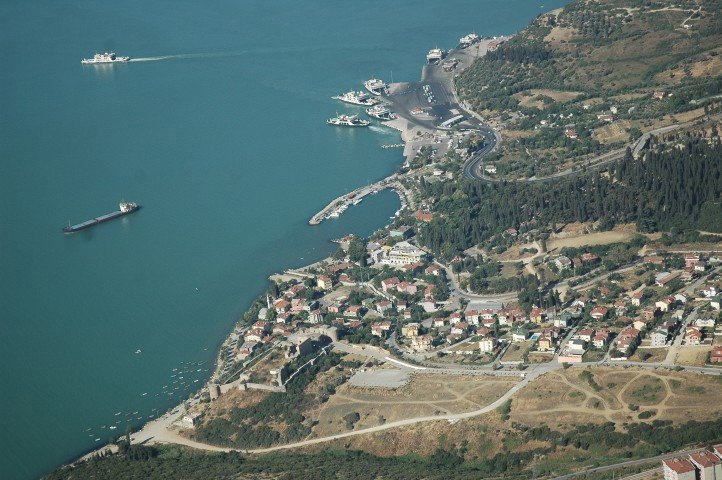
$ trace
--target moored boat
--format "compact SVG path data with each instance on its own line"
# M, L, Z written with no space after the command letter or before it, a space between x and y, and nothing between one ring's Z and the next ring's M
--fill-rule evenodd
M347 103L356 105L367 106L372 106L379 102L378 100L371 98L367 93L361 92L350 91L333 97L331 98Z
M342 114L335 117L327 120L327 124L332 125L338 126L359 127L367 127L370 123L369 121L360 119L357 115L348 115Z
M377 105L368 108L364 111L370 116L377 119L386 121L395 119L396 117L387 106L383 105Z
M376 96L387 93L387 85L384 81L377 78L373 78L364 82L364 86L369 93Z

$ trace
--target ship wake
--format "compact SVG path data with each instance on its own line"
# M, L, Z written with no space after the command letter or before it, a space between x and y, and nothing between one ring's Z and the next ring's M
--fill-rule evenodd
M205 53L183 54L166 55L150 57L131 58L128 62L148 62L169 60L178 59L191 59L214 58L221 58L242 56L246 52L223 52L219 53Z

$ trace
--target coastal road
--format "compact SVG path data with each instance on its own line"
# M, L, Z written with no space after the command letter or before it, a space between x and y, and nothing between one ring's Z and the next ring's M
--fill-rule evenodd
M595 168L603 166L609 163L623 158L626 152L626 148L614 150L585 161L574 168L569 168L551 175L542 177L534 177L515 179L506 179L491 177L484 175L480 168L483 157L490 152L479 151L467 161L463 169L465 175L470 178L490 183L515 182L539 183L553 181L566 177L570 175L584 172L586 168ZM644 134L629 146L632 149L635 159L647 144L651 136L667 133L691 124L689 122L667 126L652 130Z
M195 441L182 436L170 428L174 422L182 415L183 411L176 411L148 424L140 431L133 435L133 443L162 443L180 444L201 450L221 452L238 451L248 453L267 453L282 450L300 448L359 435L379 432L395 428L442 420L453 422L471 418L491 412L500 406L528 384L545 373L560 369L562 365L547 363L532 366L524 372L525 376L522 380L513 386L498 399L490 404L479 409L462 413L410 418L368 428L266 448L254 449L236 449L211 445ZM610 466L597 467L557 478L561 479L570 479L582 474L642 464L659 459L665 456L661 456L650 459L638 460ZM722 374L722 369L699 367L684 367L685 371L718 375ZM615 362L608 365L622 366L626 365L654 369L658 368L662 365L650 364L632 364L628 362ZM588 364L577 364L570 366L585 368ZM519 375L519 372L505 372L509 374Z

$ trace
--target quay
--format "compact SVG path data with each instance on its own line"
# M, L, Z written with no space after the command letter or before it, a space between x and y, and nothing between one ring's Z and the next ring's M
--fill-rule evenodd
M319 224L324 220L330 218L336 218L347 209L350 205L359 203L365 197L370 194L374 194L387 188L392 188L396 187L398 175L393 174L378 182L358 188L350 192L338 197L333 200L326 206L312 217L308 223L313 226Z

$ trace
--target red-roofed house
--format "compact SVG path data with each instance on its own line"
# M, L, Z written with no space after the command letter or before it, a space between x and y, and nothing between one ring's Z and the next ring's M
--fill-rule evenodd
M592 309L590 313L590 316L595 319L598 320L602 319L606 317L608 313L608 309L606 307L602 306L597 306Z
M416 220L421 221L427 223L432 221L433 219L433 214L429 212L425 212L420 210L418 210L413 214L416 219Z
M684 338L687 345L699 345L701 342L703 337L702 333L699 328L695 327L687 327Z
M388 293L390 289L391 290L396 288L396 287L400 282L401 281L397 277L393 277L391 278L385 279L381 281L381 286L383 293Z
M716 346L718 347L713 347L713 348L710 355L710 363L722 363L722 346Z

